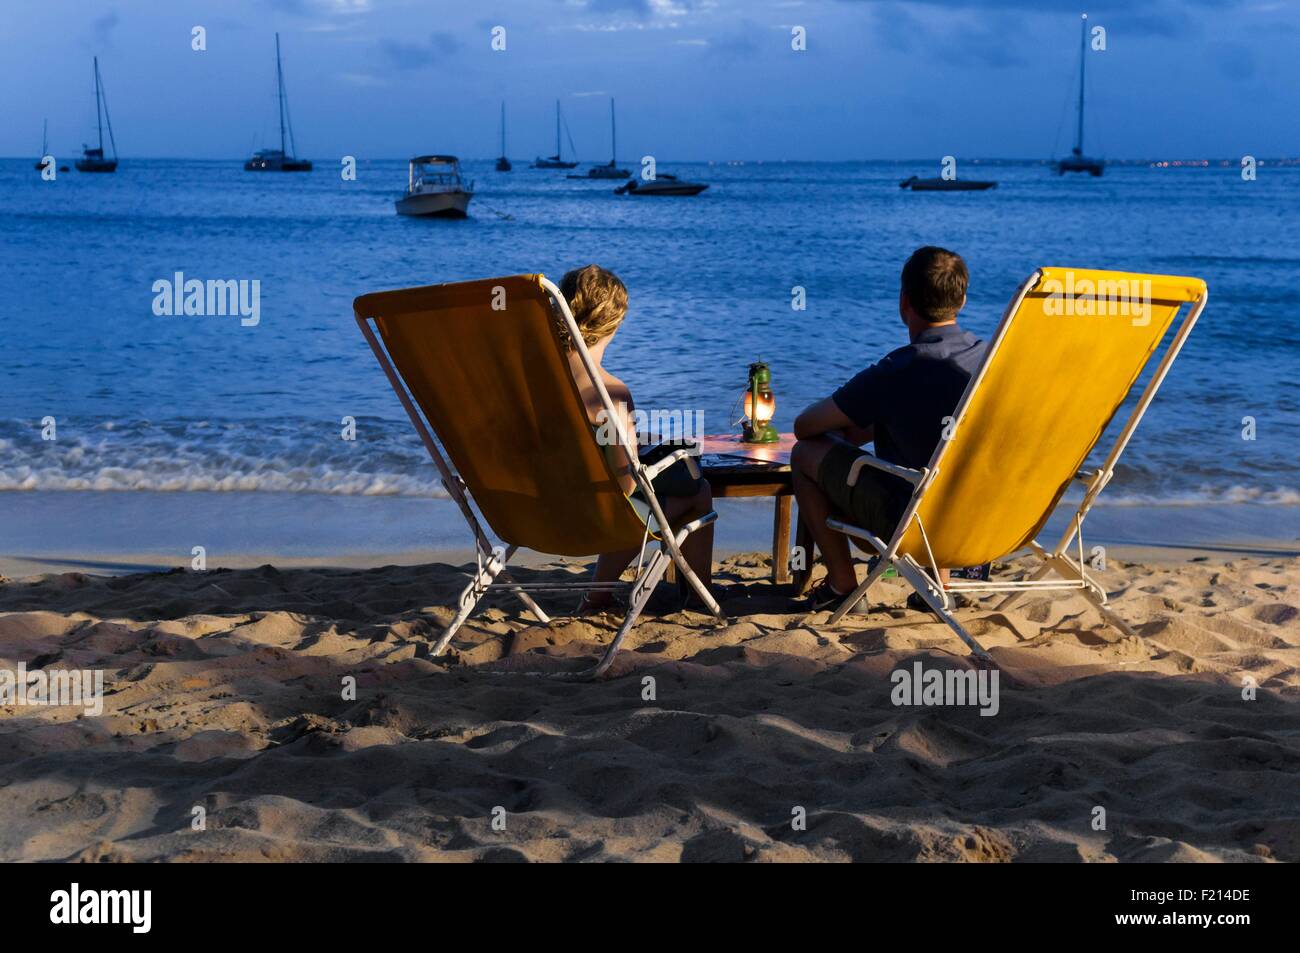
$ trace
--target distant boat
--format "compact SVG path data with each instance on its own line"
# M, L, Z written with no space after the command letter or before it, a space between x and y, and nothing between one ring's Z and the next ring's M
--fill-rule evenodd
M708 188L707 184L682 181L672 174L661 173L653 180L642 182L632 180L614 190L615 194L623 195L662 196L691 196L699 194Z
M445 155L429 155L410 158L408 168L408 186L406 194L395 202L397 214L410 216L464 218L473 195L473 184L466 185L461 176L457 157Z
M571 169L578 165L576 161L569 162L562 159L560 134L561 120L560 103L557 98L556 103L556 152L554 156L544 158L540 157L533 162L533 167L543 169Z
M1070 156L1056 162L1056 170L1059 176L1069 172L1086 172L1096 178L1103 174L1104 164L1102 160L1086 157L1083 153L1083 147L1085 79L1085 68L1087 49L1087 14L1082 15L1079 90L1077 109L1077 128L1076 141Z
M587 171L586 175L571 175L567 178L575 179L619 180L628 178L630 174L628 170L617 167L616 158L616 127L615 122L614 99L611 97L611 159L608 165L594 166Z
M277 94L279 112L280 146L278 150L270 149L257 151L243 166L246 171L312 172L312 161L295 158L293 154L286 152L286 123L288 127L288 145L296 152L291 122L288 116L287 103L281 61L279 32L275 34L276 46L276 60Z
M40 158L35 164L35 169L42 172L45 168L45 158L48 154L48 120L43 120L43 140L41 149Z
M94 59L95 93L97 114L98 148L92 148L83 145L83 157L75 162L76 169L81 172L111 173L116 171L118 163L115 144L105 95L103 91L96 55ZM103 127L106 122L108 126L110 144L114 158L105 159L103 144Z
M916 191L978 191L997 187L997 181L981 180L957 179L929 178L921 179L915 175L899 183L900 188Z
M495 169L499 172L508 172L512 170L512 165L506 155L505 134L505 105L503 100L501 106L501 155L496 161Z

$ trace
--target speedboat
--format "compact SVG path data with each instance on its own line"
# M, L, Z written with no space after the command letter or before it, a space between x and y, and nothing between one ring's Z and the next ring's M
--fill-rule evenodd
M996 187L997 181L981 180L931 178L921 179L915 175L900 183L900 188L916 191L976 191L985 190Z
M639 182L635 179L614 190L616 194L655 196L691 196L699 194L708 188L708 184L683 181L671 174L661 173L652 180Z
M473 183L466 184L462 178L457 157L442 155L427 155L409 159L408 174L408 186L406 194L395 202L397 214L413 216L464 218L473 195Z

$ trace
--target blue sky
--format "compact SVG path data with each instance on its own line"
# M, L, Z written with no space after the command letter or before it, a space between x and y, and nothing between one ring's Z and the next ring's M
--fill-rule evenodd
M29 156L39 151L42 118L49 117L52 151L68 156L93 135L90 57L99 53L121 155L234 159L269 141L274 125L273 32L280 30L299 152L307 157L400 157L431 150L482 158L496 154L499 101L507 101L509 154L521 159L552 150L554 99L561 98L581 159L608 158L608 96L618 98L621 159L653 154L663 159L818 159L958 157L1049 157L1068 148L1068 104L1076 70L1080 12L1107 29L1107 50L1089 55L1089 150L1111 157L1296 156L1300 148L1300 1L1288 0L1105 0L1087 5L1059 0L539 0L208 0L43 0L7 4L0 25L0 87L5 90L0 155ZM191 27L207 29L207 52L191 51ZM791 27L807 30L807 51L791 51ZM506 27L506 51L491 50L491 28Z

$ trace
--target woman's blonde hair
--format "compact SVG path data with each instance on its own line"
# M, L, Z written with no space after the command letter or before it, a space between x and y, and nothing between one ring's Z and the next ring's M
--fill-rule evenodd
M624 319L628 304L627 290L619 278L610 272L593 264L566 273L561 280L559 286L587 345L591 346L614 332ZM561 336L567 350L573 349L567 327L561 322Z

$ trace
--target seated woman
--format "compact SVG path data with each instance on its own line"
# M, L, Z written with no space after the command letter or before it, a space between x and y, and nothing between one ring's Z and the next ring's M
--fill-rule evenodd
M559 286L618 414L618 422L632 441L638 439L633 423L633 401L627 385L602 367L605 351L626 314L628 301L626 288L615 275L593 264L564 274ZM677 527L712 510L712 499L708 481L692 476L684 461L679 461L653 479L654 492L671 525ZM566 325L560 330L568 348L570 365L592 424L598 433L609 433L604 405L571 341ZM694 572L707 587L711 582L713 527L712 523L688 535L681 551ZM605 446L622 487L644 517L649 520L648 507L632 475L625 451L616 443ZM597 582L615 582L639 552L638 548L599 555L594 577ZM611 603L609 592L588 593L578 613L600 611ZM649 448L640 458L648 464L674 449L670 446Z

